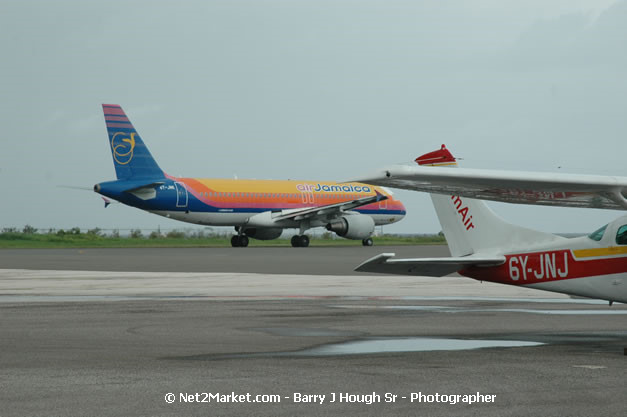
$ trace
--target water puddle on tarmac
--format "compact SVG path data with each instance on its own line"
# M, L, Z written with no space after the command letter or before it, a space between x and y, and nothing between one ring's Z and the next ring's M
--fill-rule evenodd
M416 337L412 338L392 338L361 340L320 346L297 352L293 352L290 356L316 356L349 355L387 353L409 352L465 350L498 347L525 347L542 345L543 343L536 342L509 340L482 340L431 338Z
M312 357L379 354L386 353L402 353L436 351L454 351L487 348L497 348L530 347L542 345L546 343L514 340L453 339L443 338L409 337L402 338L374 338L322 345L298 351L247 353L227 355L197 355L183 358L189 360L205 360L251 358L272 357Z

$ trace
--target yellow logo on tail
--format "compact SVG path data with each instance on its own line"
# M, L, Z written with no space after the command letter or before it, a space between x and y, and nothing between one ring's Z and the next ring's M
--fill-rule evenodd
M113 135L111 141L111 145L114 159L118 164L122 165L126 165L131 161L133 157L133 153L135 145L135 132L129 134L131 138L118 135L127 135L123 132L118 132Z

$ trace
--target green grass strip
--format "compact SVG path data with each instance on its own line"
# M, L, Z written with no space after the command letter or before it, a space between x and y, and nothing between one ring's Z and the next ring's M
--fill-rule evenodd
M79 233L59 235L55 234L28 234L17 232L0 233L0 249L21 248L114 248L137 247L231 247L230 237L190 237L182 236L170 237L164 236L154 237L115 237L89 233ZM446 244L445 239L440 235L408 236L382 235L384 236L373 237L374 244L378 246ZM310 246L316 247L333 246L361 246L361 240L334 239L326 237L314 237L310 238ZM266 241L250 239L249 247L291 247L290 240L285 238Z

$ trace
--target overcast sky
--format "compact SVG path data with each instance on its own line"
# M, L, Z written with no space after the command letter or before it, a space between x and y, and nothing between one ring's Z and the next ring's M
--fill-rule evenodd
M626 176L627 102L627 0L611 0L319 1L210 1L4 1L0 3L2 150L0 154L1 227L69 228L173 228L187 225L119 205L105 209L98 194L57 187L61 185L92 187L95 183L115 178L100 103L121 104L162 168L174 176L341 180L365 174L380 166L408 161L445 143L466 167L617 175ZM623 214L615 211L532 207L489 203L503 218L529 227L558 232L589 231ZM441 230L428 196L406 191L395 192L409 210L405 220L384 230L391 232L431 233Z

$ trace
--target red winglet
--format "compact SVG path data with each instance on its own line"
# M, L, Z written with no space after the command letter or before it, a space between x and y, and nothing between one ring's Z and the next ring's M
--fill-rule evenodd
M443 143L440 149L423 155L415 159L415 162L421 165L431 165L448 164L455 163L456 159L449 151Z

